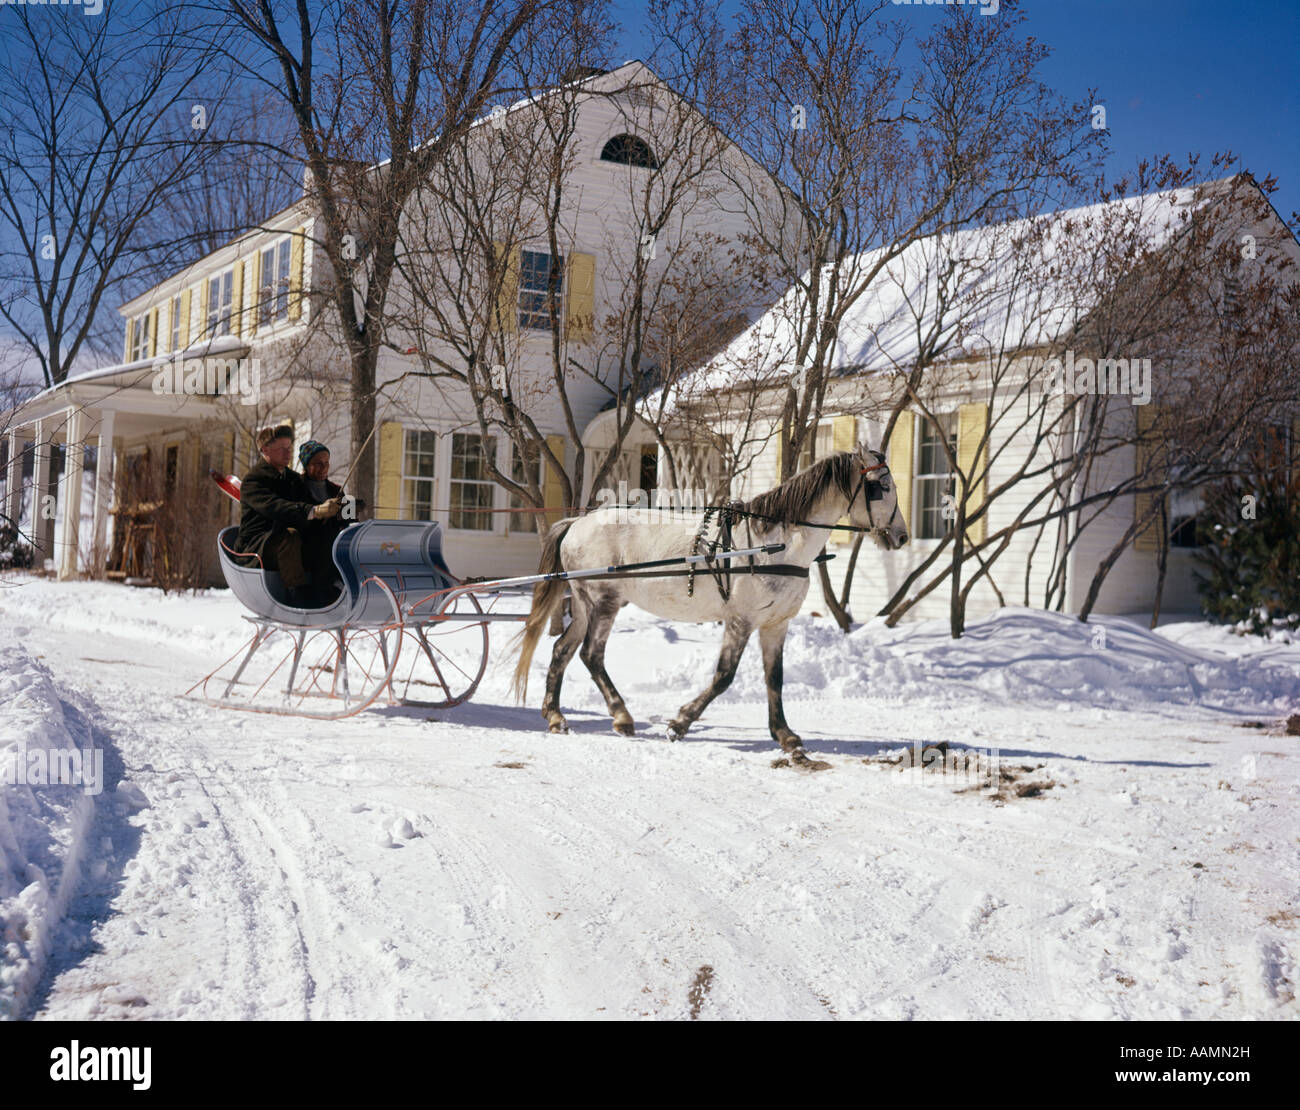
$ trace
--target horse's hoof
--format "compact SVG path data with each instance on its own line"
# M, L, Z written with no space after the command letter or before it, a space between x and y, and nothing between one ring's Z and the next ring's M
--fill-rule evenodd
M613 722L613 729L615 733L624 736L635 736L635 728L634 721L630 718L624 719L618 719Z
M548 731L553 734L566 734L570 731L567 722L562 716L556 714L552 717L548 718Z
M791 764L795 769L810 772L831 769L831 764L825 761L811 759L801 746L788 752Z
M668 726L668 736L671 741L677 741L683 738L690 725L674 719Z

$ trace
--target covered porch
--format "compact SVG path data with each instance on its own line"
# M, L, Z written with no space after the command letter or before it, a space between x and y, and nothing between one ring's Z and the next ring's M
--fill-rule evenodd
M205 462L214 462L211 444L219 440L229 458L237 450L229 398L163 391L154 361L123 364L91 372L39 393L2 418L5 442L4 488L0 508L17 529L19 539L32 547L31 567L62 578L148 576L153 553L155 516L169 496L192 488ZM152 468L161 480L131 482Z

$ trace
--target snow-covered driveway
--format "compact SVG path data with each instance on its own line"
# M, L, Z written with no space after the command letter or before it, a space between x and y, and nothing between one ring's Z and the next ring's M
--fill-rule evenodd
M847 640L821 620L800 622L786 647L787 716L832 771L811 774L775 767L756 650L685 742L666 743L663 724L711 670L719 628L663 624L625 610L610 642L609 667L639 724L636 740L614 737L596 691L576 664L565 692L574 733L547 736L538 713L509 703L504 637L474 704L436 715L373 709L347 722L321 723L219 711L176 696L232 649L240 633L237 606L225 596L177 599L113 586L21 581L0 591L0 618L10 671L46 669L66 713L104 747L107 782L70 863L76 883L47 952L8 946L0 973L21 957L45 973L33 986L10 974L12 1009L41 1018L689 1017L1296 1017L1296 922L1300 920L1296 745L1275 723L1300 707L1300 651L1283 647L1245 659L1243 643L1200 625L1172 626L1159 636L1109 620L1106 644L1068 618L1011 609L976 625L959 645L931 626L859 629ZM940 742L999 754L1003 773L996 796L968 777L906 767L906 745ZM8 933L37 839L73 838L49 813L4 847L11 881L0 887L0 916ZM25 703L0 708L0 752L17 737Z

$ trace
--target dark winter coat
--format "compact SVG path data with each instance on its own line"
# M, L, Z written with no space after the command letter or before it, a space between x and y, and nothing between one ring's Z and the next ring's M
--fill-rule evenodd
M331 551L335 537L354 521L344 518L342 513L323 520L310 522L307 527L307 534L319 542L324 543ZM304 477L304 486L307 491L307 495L313 504L319 504L326 500L343 497L343 487L325 478L326 497L319 502Z
M241 516L237 547L239 552L263 554L266 543L273 536L278 536L290 528L305 529L308 523L308 513L315 504L301 475L289 468L281 472L262 459L242 478L240 492Z

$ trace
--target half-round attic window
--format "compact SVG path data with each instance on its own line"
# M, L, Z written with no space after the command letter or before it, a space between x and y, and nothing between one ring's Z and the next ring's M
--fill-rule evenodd
M634 135L624 133L611 138L604 146L600 156L600 160L653 169L658 169L658 163L653 152L647 143Z

